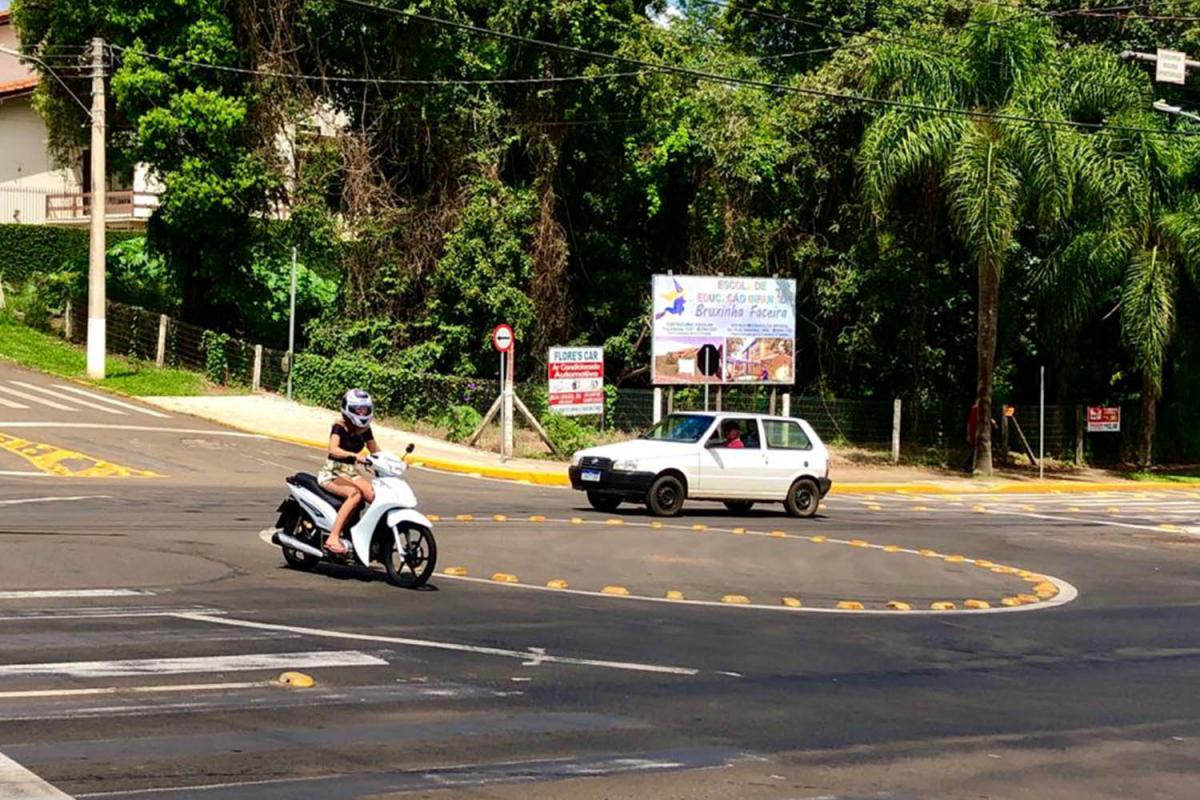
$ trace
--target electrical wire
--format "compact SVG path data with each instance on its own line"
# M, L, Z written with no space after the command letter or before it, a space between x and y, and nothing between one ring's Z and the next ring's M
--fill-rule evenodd
M86 115L91 119L92 114L90 109L84 104L60 76L57 71L52 68L38 57L22 53L0 45L0 52L12 56L14 56L21 60L31 61L43 67L62 87L67 93L83 110Z
M1039 118L1013 114L938 106L915 102L871 97L760 80L733 77L686 67L586 49L572 45L549 41L491 29L469 23L435 17L415 12L379 6L360 0L335 0L340 3L378 13L420 21L425 23L569 53L585 57L630 65L645 69L728 85L743 86L847 102L930 113L939 113L968 118L1030 123L1107 133L1137 133L1167 136L1200 136L1200 130L1169 130Z

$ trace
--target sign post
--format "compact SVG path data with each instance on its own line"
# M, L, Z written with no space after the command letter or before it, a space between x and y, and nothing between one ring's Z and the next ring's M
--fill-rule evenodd
M514 387L515 371L515 338L512 327L502 322L493 329L491 339L494 348L500 354L500 392L477 428L468 441L468 446L474 446L486 428L500 411L501 415L501 459L506 460L514 456L514 410L519 410L554 454L562 455L538 421L515 393Z

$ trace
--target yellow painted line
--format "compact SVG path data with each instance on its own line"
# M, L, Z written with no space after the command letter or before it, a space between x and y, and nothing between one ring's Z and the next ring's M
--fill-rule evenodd
M912 606L908 603L894 600L888 602L887 605L888 609L903 611L912 611Z
M708 526L704 524L694 524L691 526L691 530L701 532L708 530Z
M681 601L685 599L684 595L681 591L675 590L670 590L666 592L665 598L669 600L676 600Z
M825 543L828 539L824 536L820 535L817 535L809 537L809 541L815 543Z
M750 602L749 598L745 595L727 594L721 598L721 603L734 604L749 604Z
M774 538L788 538L787 532L780 530L772 530L769 535Z
M127 467L76 451L60 448L53 445L34 442L0 432L0 449L14 454L24 459L44 473L60 477L77 478L144 478L161 477L153 471Z
M859 539L849 540L849 545L855 547L864 548L870 546L868 542L864 540Z
M899 552L903 549L899 546L895 545L887 545L882 549L886 552L891 553Z
M491 578L492 581L506 583L518 583L519 581L518 577L514 575L506 573L494 573Z
M460 514L455 517L455 521L473 521L474 519L473 515L467 514Z
M629 596L629 591L626 587L613 585L609 585L602 588L602 593L607 595L622 596Z
M546 521L546 517L542 515L533 515L529 517L529 522L540 523Z
M864 605L858 601L842 600L837 603L837 608L843 610L864 610Z
M452 576L464 576L468 574L466 567L455 566L446 568L443 572L445 575Z
M508 516L501 514L496 514L492 516L492 520L496 522L504 522L508 520Z
M733 528L731 532L737 535L743 535L747 532L746 528L742 527Z
M570 587L566 580L558 579L554 579L546 583L547 588L556 589L566 589Z
M976 609L986 609L991 607L991 604L987 601L975 599L969 599L964 602L964 606L967 608Z
M781 599L781 605L791 608L798 608L802 607L802 603L800 599L794 597L786 596Z
M624 524L624 520L617 518L610 518L605 521L605 525L614 526L619 526Z

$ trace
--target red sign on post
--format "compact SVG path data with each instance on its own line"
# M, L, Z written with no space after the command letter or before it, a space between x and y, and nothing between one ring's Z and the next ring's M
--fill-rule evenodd
M514 336L512 328L508 325L503 323L496 326L492 333L492 342L495 349L499 352L503 353L507 352L513 347Z
M557 347L550 349L548 362L549 406L552 413L570 416L581 415L602 415L604 404L603 375L603 349L596 347Z
M1088 406L1087 411L1087 432L1120 432L1120 407L1115 407Z

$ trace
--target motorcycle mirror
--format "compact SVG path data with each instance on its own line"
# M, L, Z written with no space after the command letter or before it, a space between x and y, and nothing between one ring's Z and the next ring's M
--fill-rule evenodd
M414 443L409 443L411 444L408 444L405 450L406 454L410 454L414 451L415 447Z

